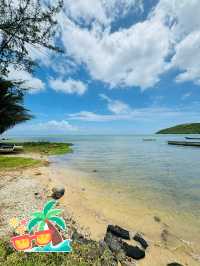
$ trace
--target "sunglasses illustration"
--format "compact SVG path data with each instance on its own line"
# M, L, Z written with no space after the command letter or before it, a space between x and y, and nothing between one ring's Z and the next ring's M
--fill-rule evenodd
M51 230L45 230L43 231L35 232L35 234L33 235L29 235L27 234L22 236L18 236L11 238L12 245L13 245L16 250L21 251L22 251L33 248L32 247L32 243L34 239L36 245L39 246L44 246L48 244L52 241L52 235Z

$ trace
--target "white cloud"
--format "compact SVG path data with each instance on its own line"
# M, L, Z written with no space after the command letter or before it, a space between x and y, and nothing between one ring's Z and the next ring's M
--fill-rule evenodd
M55 120L51 120L46 122L30 123L26 123L19 125L18 124L15 128L8 131L9 135L10 133L14 134L18 134L22 133L24 135L25 132L27 135L40 134L44 135L45 134L64 134L70 132L76 132L80 129L79 128L69 123L68 121L64 120L59 121Z
M164 23L171 21L172 26L171 29L171 38L174 43L174 51L175 53L168 67L179 69L182 73L178 74L175 81L180 82L191 81L200 86L200 71L199 67L200 55L200 21L199 17L200 7L200 0L161 0L157 6L154 13L155 17L161 17Z
M104 115L98 114L91 112L85 111L81 111L81 112L68 115L68 119L73 120L85 121L94 122L99 122L108 121L119 120L119 116L113 115Z
M187 36L187 37L176 46L176 52L173 58L171 63L172 67L176 67L182 71L183 72L176 77L176 81L179 82L192 81L197 84L200 85L200 69L199 65L200 59L200 31L195 31Z
M100 97L105 100L107 101L108 105L108 110L115 114L127 114L131 112L131 108L125 103L121 101L117 100L114 100L110 98L104 94L100 94Z
M186 93L180 98L183 100L187 99L188 98L193 94L189 92L187 93Z
M136 10L141 9L142 9L142 0L86 0L75 0L77 1L71 0L67 0L63 3L65 4L66 12L73 20L79 23L85 22L83 23L88 24L94 21L104 25L109 25L112 21L116 19L116 17L121 17L125 15L131 10L136 9Z
M200 48L199 44L200 36L200 21L199 17L200 5L200 0L160 0L149 13L146 19L129 26L129 28L117 27L117 22L128 14L134 16L136 12L143 10L143 0L64 0L65 12L59 14L58 17L61 29L61 40L71 61L76 63L76 68L83 67L88 71L92 79L102 81L112 88L135 87L139 87L142 89L153 87L159 82L161 75L172 69L178 69L181 73L177 75L176 80L178 82L192 81L200 86L200 73L198 65L200 53ZM53 69L55 72L66 76L69 71L75 69L74 64L67 68L69 60L67 57L63 67L63 59L56 61L51 52L49 52L42 48L36 50L30 46L30 56L35 60L39 59L41 64ZM54 87L67 93L75 93L82 95L88 87L84 84L73 80L56 79L49 83L54 83ZM29 76L36 88L35 92L44 89L44 84L38 79ZM61 64L56 68L58 62ZM115 21L115 28L112 27Z
M53 130L57 129L59 131L76 131L78 128L72 125L67 121L64 120L60 121L53 120L46 122L37 124L36 126L34 124L34 127L38 127L37 128L37 129L50 131Z
M163 19L163 23L170 23L170 21L172 26L171 30L174 36L174 40L179 40L194 31L199 30L200 26L199 12L200 8L200 1L198 0L160 0L157 5L154 12L154 16L159 17L162 21Z
M68 55L72 57L76 62L78 67L84 65L93 79L102 81L106 83L111 87L139 87L143 89L155 86L159 81L162 74L167 72L171 68L176 68L184 73L177 77L177 81L183 81L190 80L199 84L199 73L196 65L196 61L193 62L194 54L200 54L200 48L197 46L198 40L194 44L194 40L188 48L188 39L192 40L194 34L198 35L200 30L200 21L199 16L200 4L200 0L160 0L153 10L149 11L149 15L144 21L136 23L126 29L119 28L112 31L111 22L121 16L126 15L128 11L142 9L142 1L130 0L112 0L108 1L102 0L97 0L75 1L69 0L64 3L68 9L66 14L59 17L62 29L62 40ZM179 58L180 48L182 49L181 54L186 58L191 49L195 50L189 62L185 61L182 67L179 63ZM171 61L170 56L175 53ZM91 27L86 26L91 22Z
M45 90L45 85L43 81L38 78L34 77L33 74L30 73L24 70L17 70L13 68L10 68L9 70L8 79L14 80L17 81L24 81L24 83L22 85L23 88L28 89L28 92L31 93L37 93L41 91Z
M65 81L64 81L60 79L53 79L49 81L51 88L58 92L63 92L67 94L74 94L83 95L87 90L87 85L81 81L73 80L74 79L69 79Z
M179 108L175 109L156 107L152 107L150 108L140 108L132 110L129 114L116 114L104 115L86 111L82 111L78 113L70 114L68 117L69 120L73 120L89 122L100 122L121 121L130 121L147 122L164 121L169 119L178 121L198 121L199 119L199 113L198 111L194 111L190 109L183 109Z
M128 29L123 29L113 33L107 32L100 32L94 29L92 30L84 29L67 20L63 29L63 42L66 48L68 54L72 56L79 64L83 63L89 71L92 78L103 81L109 84L113 87L120 86L139 86L144 89L145 88L154 86L159 80L159 75L165 71L165 58L168 54L169 50L169 29L159 21L152 19L134 25Z

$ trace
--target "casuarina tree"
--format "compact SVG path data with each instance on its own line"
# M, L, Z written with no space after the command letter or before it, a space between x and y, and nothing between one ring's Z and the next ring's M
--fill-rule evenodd
M56 18L57 13L61 10L63 4L62 0L52 1L49 5L50 1L35 0L0 0L0 74L7 74L9 65L17 68L21 67L31 71L34 63L30 56L30 46L37 48L40 47L45 47L52 50L61 51L55 44L55 36L58 30L58 24Z

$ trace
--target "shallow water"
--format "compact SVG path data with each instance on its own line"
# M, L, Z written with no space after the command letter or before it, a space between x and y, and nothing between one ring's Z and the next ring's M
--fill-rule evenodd
M126 193L127 197L140 199L146 201L154 206L161 205L166 208L170 208L177 212L190 212L194 217L199 217L200 213L200 162L199 158L200 154L200 148L190 147L171 146L166 144L168 139L183 139L183 136L80 136L66 138L65 140L74 143L74 154L62 156L54 159L57 163L66 164L76 169L86 172L98 171L95 174L100 180L109 186L113 186L121 188ZM157 141L143 141L143 138L152 138Z

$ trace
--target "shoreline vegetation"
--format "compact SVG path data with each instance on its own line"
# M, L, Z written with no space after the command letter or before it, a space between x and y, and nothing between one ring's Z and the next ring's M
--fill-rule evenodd
M33 154L44 156L56 155L60 155L72 152L72 144L70 143L61 143L39 142L17 142L17 143L13 141L16 145L20 145L23 146L23 151L21 156L34 153ZM12 154L16 155L14 156L9 156L8 154L4 154L4 155L0 154L0 171L4 170L15 169L21 169L27 167L41 166L45 164L46 163L47 165L47 162L42 159L38 158L34 158L18 157L17 154L21 154L21 152L17 152Z
M59 175L59 171L50 167L49 163L39 164L44 161L48 161L48 155L57 155L72 152L72 144L60 143L38 142L30 143L23 143L24 147L24 152L20 154L0 156L0 166L2 158L6 158L5 161L11 160L9 167L0 167L0 210L1 214L0 225L0 265L13 265L20 266L24 265L35 266L55 265L84 266L94 265L99 266L132 266L137 265L137 259L140 258L139 265L171 266L192 265L198 265L192 257L185 255L182 259L181 254L184 254L184 249L180 254L173 251L169 250L167 243L167 239L171 237L168 228L162 222L159 217L154 217L154 223L159 227L163 227L161 237L164 244L154 244L143 234L135 232L130 232L118 227L108 226L109 224L106 220L107 228L107 233L105 228L104 240L98 241L93 239L90 233L73 214L75 206L82 205L81 198L84 193L86 187L76 190L70 182L70 177L75 183L77 182L75 176L69 176L66 188L66 194L63 198L59 199L58 203L64 211L64 218L68 227L68 232L66 236L72 239L73 252L69 254L29 254L16 252L11 248L8 237L12 236L12 232L8 224L10 219L14 217L24 218L29 216L31 212L40 208L52 195L53 188L63 186L62 180L67 177L61 175L63 179L56 179L55 173ZM72 203L71 198L74 193L76 198L76 204L69 206ZM20 161L26 163L28 167L20 167ZM90 223L90 213L88 207L88 223ZM162 259L157 254L163 253ZM186 244L180 243L186 249ZM175 261L180 261L176 265ZM99 215L95 215L99 219ZM133 224L133 231L135 225ZM146 252L146 259L144 257Z
M163 129L155 133L158 134L200 134L200 123L189 123L187 124L183 124L174 126L169 128Z

